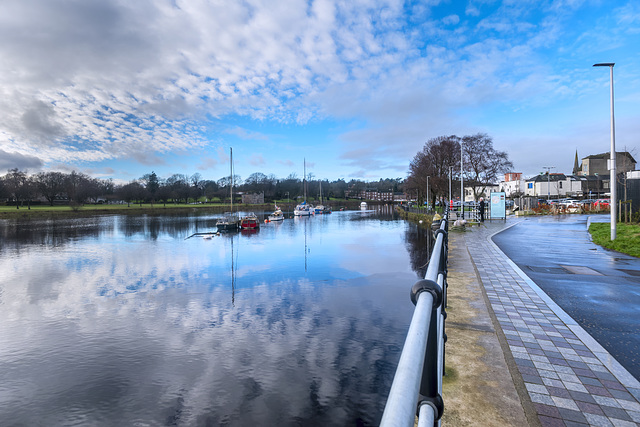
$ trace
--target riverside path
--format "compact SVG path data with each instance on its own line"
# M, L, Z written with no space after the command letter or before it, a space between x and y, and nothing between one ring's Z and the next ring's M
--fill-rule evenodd
M551 296L562 302L560 290L546 292L534 280L536 270L525 267L556 268L559 264L566 271L552 270L556 274L579 276L595 276L604 281L608 271L615 276L612 271L602 269L592 257L586 266L578 255L573 261L563 260L548 264L526 262L535 252L548 250L546 246L518 247L516 251L522 258L512 254L515 260L525 260L521 267L506 255L490 238L507 229L507 233L494 239L516 241L508 230L511 226L526 228L522 219L510 218L506 221L487 222L456 237L451 231L452 240L463 241L473 263L478 281L483 288L488 311L491 318L513 381L516 388L529 425L558 426L640 426L640 382L623 367L616 358L561 307ZM578 292L569 298L574 306L594 304L588 293L582 303L576 300L585 296ZM586 237L586 218L575 217L582 229L566 234L575 238L578 232ZM588 267L603 275L587 274L585 269L571 267ZM542 228L547 235L562 236L550 228ZM527 243L534 240L533 232L525 232ZM638 328L626 331L630 335L638 335ZM447 410L445 393L445 414L442 421L446 424ZM623 270L631 270L628 264L621 264ZM603 262L615 270L609 259ZM456 339L454 334L448 333L450 341ZM637 310L637 306L623 309ZM627 256L613 254L614 258ZM567 253L571 255L571 248L566 248ZM565 285L579 288L579 284L569 285ZM595 284L584 285L589 289Z

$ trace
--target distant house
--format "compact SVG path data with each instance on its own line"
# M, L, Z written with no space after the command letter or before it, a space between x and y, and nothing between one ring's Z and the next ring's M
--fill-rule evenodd
M397 201L406 199L404 194L400 192L386 191L380 191L376 189L367 189L358 191L351 189L346 191L346 196L349 198L355 198L363 200L378 201L388 202L389 201Z
M260 193L248 194L242 194L241 199L243 204L264 204L264 192Z
M513 172L511 173L506 173L504 181L499 184L500 190L505 192L506 197L513 197L517 196L524 195L526 191L526 180L522 178L522 173L517 173Z
M597 175L609 175L608 161L610 158L610 152L609 152L588 156L582 159L582 163L581 170L577 173L582 176ZM636 166L636 162L629 152L616 152L616 169L617 173L623 173L635 170Z
M485 199L489 197L491 192L496 192L500 191L500 185L492 184L479 184L475 186L464 187L464 201L477 201L474 195L474 188L477 193L477 198L483 197Z
M552 173L550 174L540 174L526 181L525 195L529 196L542 197L553 197L557 198L563 196L577 197L583 194L582 183L577 177L560 173Z

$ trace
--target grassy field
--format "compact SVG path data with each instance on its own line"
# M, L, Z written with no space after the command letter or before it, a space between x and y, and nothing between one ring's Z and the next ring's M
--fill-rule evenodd
M594 243L613 250L637 257L640 257L640 224L631 224L617 223L616 239L613 241L610 240L611 232L611 227L609 223L591 223L589 229Z

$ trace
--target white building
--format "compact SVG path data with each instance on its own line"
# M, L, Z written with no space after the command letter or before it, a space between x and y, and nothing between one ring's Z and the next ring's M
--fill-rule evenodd
M524 195L527 187L526 180L522 178L522 173L506 173L504 181L499 183L500 191L505 192L506 197L514 197Z
M582 188L582 182L577 178L571 175L567 176L560 173L551 173L538 175L526 181L525 195L529 196L538 197L560 198L561 197L582 197L583 193Z

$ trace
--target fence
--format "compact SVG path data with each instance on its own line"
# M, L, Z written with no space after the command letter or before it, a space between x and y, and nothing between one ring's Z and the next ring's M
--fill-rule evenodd
M446 339L444 327L446 300L446 279L448 248L448 217L450 213L446 210L439 227L435 233L436 240L424 279L417 282L411 289L411 298L416 306L380 425L384 427L397 426L414 426L416 412L418 415L418 426L438 426L444 409L442 397L442 377L444 373L444 346Z

